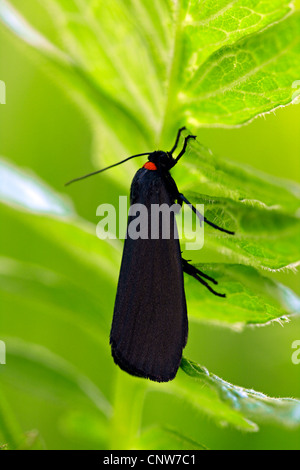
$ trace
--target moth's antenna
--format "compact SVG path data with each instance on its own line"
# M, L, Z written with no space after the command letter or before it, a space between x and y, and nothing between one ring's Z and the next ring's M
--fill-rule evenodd
M88 174L74 179L66 183L65 186L67 186L73 183L84 179L89 177L100 173L119 165L124 163L133 158L141 156L146 156L150 155L150 152L146 152L148 153L144 153L131 156L122 161L112 165L105 168Z

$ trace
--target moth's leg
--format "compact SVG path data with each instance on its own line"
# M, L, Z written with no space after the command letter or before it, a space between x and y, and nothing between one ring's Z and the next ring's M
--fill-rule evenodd
M178 145L181 134L184 130L187 130L185 129L187 128L184 127L180 128L177 134L176 140L174 145L172 149L169 153L172 155L173 153L176 149Z
M199 270L191 265L185 260L182 257L182 263L183 271L188 274L195 278L195 279L207 288L210 292L216 296L224 298L226 297L226 294L221 294L217 292L212 288L209 285L202 277L213 282L215 284L217 284L217 281L203 273Z
M217 292L209 286L207 282L202 279L201 277L197 277L196 279L203 285L213 294L216 296L223 298L226 298L226 294L221 294Z
M195 214L196 214L200 221L200 226L202 226L202 221L203 221L209 225L217 230L218 230L231 235L235 235L235 232L229 231L223 228L218 226L215 224L211 222L205 217L201 214L199 212L185 197L183 194L179 193L178 195L178 199L180 199L187 204L191 206L191 208Z
M206 279L216 285L219 283L214 279L201 271L197 268L189 263L189 261L182 258L182 267L184 272L192 276L192 277L196 278L197 275Z
M196 139L196 136L194 135L189 135L185 138L183 147L181 151L178 156L177 156L175 160L174 165L178 163L179 159L183 156L186 151L187 145L189 140L192 139Z
M178 193L178 197L177 195L178 201L181 201L181 205L184 202L189 205L191 206L191 208L196 215L199 219L201 228L202 226L202 222L205 221L205 217L188 201L182 193Z

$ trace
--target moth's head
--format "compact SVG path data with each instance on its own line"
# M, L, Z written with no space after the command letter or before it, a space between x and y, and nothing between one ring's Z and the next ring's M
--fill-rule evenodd
M161 151L160 150L149 153L148 152L135 155L131 156L120 162L114 164L102 169L72 180L67 183L66 182L66 186L77 181L84 179L93 175L98 174L128 161L134 158L142 156L148 156L149 163L153 163L153 165L149 165L145 164L144 167L151 170L159 169L163 171L168 171L175 166L186 150L187 143L189 139L194 139L197 137L193 135L188 135L184 140L184 144L182 150L176 158L173 158L173 153L177 148L180 136L185 127L178 130L176 141L171 151L167 152Z
M175 163L175 159L172 156L170 152L166 152L158 150L153 152L149 154L148 160L156 165L156 167L161 169L164 170L169 170L173 167Z

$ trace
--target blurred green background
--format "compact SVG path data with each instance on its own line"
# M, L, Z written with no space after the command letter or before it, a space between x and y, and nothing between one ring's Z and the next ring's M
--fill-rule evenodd
M124 189L104 175L100 178L92 178L84 187L79 185L66 189L62 185L71 178L86 173L92 169L91 160L92 137L88 121L78 107L52 79L45 66L38 61L14 38L0 26L0 77L7 85L7 105L0 105L0 154L23 169L32 171L51 186L71 199L78 213L93 224L97 223L95 212L101 202L115 202ZM300 397L300 366L291 364L292 342L300 339L300 317L283 326L276 323L260 328L248 328L241 332L219 327L195 324L191 326L186 355L204 365L216 374L233 383L260 391L275 397ZM217 154L251 165L270 174L300 182L300 105L290 105L242 127L234 129L200 129L198 139ZM105 360L111 367L108 347L106 358L96 342L77 328L76 321L52 320L48 317L40 318L35 312L32 319L10 315L0 304L0 338L13 337L43 345L72 363L99 385L109 399L115 377L105 374ZM262 425L258 433L246 434L227 428L218 427L206 417L196 421L191 410L176 406L176 399L152 393L146 400L144 423L188 423L191 436L197 436L197 440L210 448L239 449L300 449L300 430L288 430L269 425ZM2 390L23 431L37 429L47 447L55 449L90 448L91 443L66 433L60 405L39 393L38 383L34 394L23 386L21 376L19 381L5 381ZM1 232L6 233L6 251L21 259L36 259L43 254L39 247L31 243L30 232L16 233L9 219L1 221ZM299 274L289 272L271 275L300 293ZM108 318L112 314L115 290L108 291L103 292L107 299ZM30 12L37 24L40 20L38 8ZM0 366L0 376L9 365L10 357L8 348L7 366ZM203 261L211 260L211 253L203 251ZM101 448L101 443L95 443L95 448ZM30 8L29 4L22 9Z

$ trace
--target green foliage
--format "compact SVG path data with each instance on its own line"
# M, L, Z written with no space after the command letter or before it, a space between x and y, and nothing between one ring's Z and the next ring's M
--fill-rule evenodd
M300 402L292 399L276 399L270 398L263 394L252 390L247 390L241 387L234 386L231 384L210 373L204 368L193 362L183 358L181 366L187 375L196 379L201 383L209 386L218 396L219 400L243 416L259 422L277 421L287 426L296 427L299 423L299 418ZM199 406L202 406L196 387L191 387L195 392L195 398L194 403ZM245 428L249 425L253 426L254 431L255 425L250 420Z
M9 448L43 448L36 432L25 435L4 396L6 388L16 383L24 396L28 393L60 409L59 429L69 438L92 448L201 449L206 448L178 427L156 425L149 429L143 426L144 404L151 393L171 395L198 416L209 416L215 423L250 432L258 431L258 423L274 422L288 428L298 427L300 401L270 398L257 392L232 385L191 361L183 359L180 373L171 384L154 384L128 376L116 368L110 356L108 338L121 249L121 243L98 242L90 223L80 218L70 202L33 175L21 170L2 159L0 163L0 216L6 223L6 229L0 232L1 251L0 280L1 306L4 310L1 337L7 343L10 365L1 370L2 392L0 398L1 435ZM238 125L291 102L295 90L292 85L300 76L300 18L289 2L276 0L206 1L201 8L195 0L165 1L112 0L107 2L56 0L43 0L39 6L44 20L37 26L25 6L22 15L6 0L0 0L0 17L6 28L35 51L34 58L50 65L49 71L66 91L75 97L89 118L94 138L94 161L100 157L102 165L112 163L124 156L168 144L179 125L206 126L227 126ZM235 238L207 230L206 242L213 252L225 254L227 262L203 264L200 268L220 281L218 289L228 295L226 301L212 296L192 279L185 279L190 322L209 322L237 328L285 321L300 312L300 299L289 288L267 276L268 272L296 266L300 260L299 186L289 181L276 180L253 169L216 156L197 142L192 144L181 166L173 171L179 187L195 203L204 203L207 218L236 232ZM136 164L111 172L111 177L128 186L127 175ZM87 365L81 355L82 347L90 351L91 363Z
M298 210L300 202L300 186L296 184L274 179L246 167L215 156L209 151L198 143L192 143L189 156L181 162L184 168L181 172L176 168L176 179L181 190L188 196L192 203L205 204L206 215L209 220L236 232L236 237L225 236L208 228L209 235L206 239L206 243L230 254L231 258L243 263L272 270L282 268L298 262L300 258L300 224Z
M154 427L145 431L142 435L139 442L140 449L150 449L162 450L166 449L171 450L207 450L204 446L189 439L184 436L176 431L163 427Z
M300 49L300 41L298 33L300 26L300 16L296 14L285 21L274 26L261 33L242 40L231 46L225 47L215 53L198 69L190 83L182 99L185 107L189 104L188 112L189 122L197 124L234 125L248 121L259 114L291 102L291 85L300 73L299 59Z
M101 150L101 162L110 163L116 154L134 153L137 148L151 148L153 141L161 145L171 138L183 120L192 125L236 125L251 119L259 114L291 102L294 92L291 84L299 78L299 15L295 13L284 21L259 34L261 30L285 17L292 9L290 2L280 0L272 1L249 0L232 2L226 0L205 2L204 7L195 1L174 1L168 0L147 2L112 0L109 5L104 2L47 0L41 2L48 25L47 35L32 26L15 12L9 1L1 0L0 19L18 36L50 60L55 65L55 74L60 82L65 84L69 92L80 96L80 101L101 133L101 142L97 141L96 151ZM139 18L134 28L132 18ZM118 133L113 129L118 121ZM133 145L131 135L135 136Z
M209 265L202 264L197 267L201 270L218 281L219 286L215 288L227 295L225 304L220 298L213 296L206 290L199 295L199 287L197 281L186 276L185 281L189 311L191 311L190 317L198 321L203 321L215 323L221 323L234 326L235 328L244 326L246 324L265 324L270 321L275 320L282 322L287 321L287 314L300 314L300 299L290 289L283 285L262 275L260 272L251 267L240 265L210 263Z

